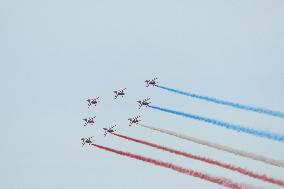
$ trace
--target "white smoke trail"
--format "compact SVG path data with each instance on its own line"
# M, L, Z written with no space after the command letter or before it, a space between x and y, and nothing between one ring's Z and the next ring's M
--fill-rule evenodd
M204 140L199 139L194 137L176 133L171 131L142 124L137 124L139 125L145 128L146 128L163 133L173 136L199 144L214 148L220 150L224 151L248 158L266 163L272 165L284 168L284 161L271 159L264 156L259 155L249 152L236 149L226 146L214 143Z

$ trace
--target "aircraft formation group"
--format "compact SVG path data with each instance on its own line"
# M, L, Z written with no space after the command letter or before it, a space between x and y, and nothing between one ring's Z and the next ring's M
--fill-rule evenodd
M222 168L236 172L240 174L272 184L277 185L284 188L284 179L275 178L262 173L255 172L244 167L220 161L210 157L202 156L191 153L151 142L143 139L139 139L117 133L117 126L116 124L103 128L104 136L110 134L115 137L119 137L130 141L138 143L167 152L173 153L176 155L199 161ZM82 143L82 147L86 144L107 151L138 160L146 162L173 170L190 176L197 177L203 180L230 188L237 189L242 189L255 188L246 184L237 182L233 180L224 177L220 177L201 172L160 160L154 159L147 157L96 144L94 140L94 136L81 138ZM209 124L240 133L240 132L248 134L252 136L284 143L284 134L270 132L259 129L212 118L204 117L199 115L166 108L159 106L152 105L149 97L138 101L138 109L145 107L162 112L200 121ZM261 162L271 166L276 166L279 168L284 168L284 161L257 154L251 152L238 149L225 145L197 138L194 136L186 135L161 128L146 125L141 123L141 114L128 119L129 123L129 126L136 125L184 140L186 140L201 145L238 156ZM259 114L263 114L284 119L284 112L276 111L219 99L213 97L201 95L190 92L182 91L178 89L167 87L157 83L157 77L150 80L145 80L146 87L152 86L161 89L181 95L187 96L191 98L202 100L220 105L229 106L236 109L254 112ZM97 116L91 116L93 117L84 118L84 127L88 127L94 125L96 121ZM126 95L126 88L114 91L114 100L121 99ZM92 108L98 105L100 97L94 97L96 98L87 99L87 107Z
M88 108L95 107L100 102L99 99L101 97L93 97L95 98L87 99L87 101L86 99ZM84 123L84 127L94 125L96 116L94 116L92 117L85 118L83 119ZM146 98L146 99L139 100L137 101L139 104L138 109L141 109L142 106L148 107L151 102L149 102L150 98ZM89 144L90 145L94 143L94 140L91 139L95 136L89 136L91 137L87 137L81 138L82 144L82 148L85 144ZM113 91L115 95L114 94L114 99L116 99L120 96L123 98L126 93L125 92L126 88L122 89ZM128 119L129 121L129 126L132 126L133 124L137 124L141 121L140 117L142 117L139 115L137 116L135 116ZM113 125L108 128L103 128L104 132L104 136L105 136L109 133L114 133L116 130L117 125ZM157 83L157 77L154 78L150 80L146 80L146 87L153 86L155 86Z

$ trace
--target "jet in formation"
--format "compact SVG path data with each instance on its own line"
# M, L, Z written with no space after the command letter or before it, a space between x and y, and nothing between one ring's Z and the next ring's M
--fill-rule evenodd
M146 87L149 87L150 85L154 86L158 83L157 82L156 80L159 78L156 77L150 80L145 80L146 84Z
M94 97L96 98L88 99L87 100L88 104L88 108L90 108L90 106L95 106L99 103L98 99L100 98L98 97Z
M84 126L84 127L88 125L89 123L89 125L93 125L95 123L94 118L95 120L96 116L92 117L83 119L85 121Z
M129 126L132 126L132 124L138 124L141 120L138 119L142 116L139 115L132 118L127 119L130 121Z
M139 110L142 106L146 106L146 107L150 105L148 104L152 103L147 101L151 99L149 98L147 98L145 99L141 101L142 100L137 101L139 104Z
M109 133L114 133L116 130L113 129L117 126L115 125L112 126L108 128L103 128L105 132L104 135L105 136Z
M95 136L90 136L92 137L81 138L82 142L82 147L86 144L92 145L91 144L95 141L90 140Z
M120 90L114 91L115 95L115 99L117 99L118 95L119 96L123 97L125 94L124 90L127 88L125 88Z

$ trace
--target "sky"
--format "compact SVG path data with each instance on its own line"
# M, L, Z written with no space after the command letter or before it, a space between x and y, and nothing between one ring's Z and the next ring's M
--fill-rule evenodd
M165 161L210 174L229 178L235 181L265 188L281 188L255 179L211 165L177 156L112 136L103 137L102 128L117 124L119 133L160 144L236 165L284 180L284 169L227 153L142 128L138 126L128 127L128 117L141 114L143 123L196 137L284 161L284 144L224 129L212 125L147 108L138 109L137 100L150 96L152 104L177 110L269 131L284 134L284 119L248 112L185 97L156 88L146 88L144 80L158 76L161 85L240 103L269 108L273 110L284 111L284 53L283 1L243 0L159 1L125 1L92 1L88 0L78 1L55 0L45 1L28 0L24 1L12 0L0 2L0 84L1 88L0 109L0 168L0 188L19 189L78 189L105 188L109 189L152 188L190 188L218 189L224 187L166 169L97 149L89 146L81 147L81 137L95 136L95 143ZM92 127L84 128L82 118L97 115L97 123ZM101 101L97 107L88 109L86 99L100 95ZM122 99L114 100L113 90L126 88L127 95Z

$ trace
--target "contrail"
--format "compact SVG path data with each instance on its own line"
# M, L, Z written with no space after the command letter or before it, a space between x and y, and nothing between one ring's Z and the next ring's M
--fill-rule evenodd
M284 114L283 112L275 111L268 109L250 106L232 102L227 101L214 98L206 96L204 96L196 94L190 92L186 92L171 88L159 85L156 85L156 87L169 91L176 93L194 98L200 99L215 103L233 107L235 108L242 109L247 111L251 111L272 116L278 117L284 119Z
M229 164L225 163L219 161L204 157L185 152L180 151L175 149L163 146L149 142L139 139L137 139L123 135L119 134L111 133L116 136L124 139L142 144L165 151L178 155L186 157L192 159L204 162L210 164L214 165L230 170L238 172L244 175L265 181L270 183L275 184L282 186L284 186L284 181L277 179L269 177L267 175L255 173L246 169Z
M228 188L239 189L247 189L252 188L252 187L232 181L230 179L218 177L207 174L197 171L189 169L179 166L166 162L146 157L139 155L134 154L103 146L95 144L91 144L92 146L111 152L124 156L135 159L153 164L157 166L159 166L174 170L175 171L182 173L208 181L214 183L224 186Z
M283 142L284 142L284 135L280 135L275 133L271 133L267 131L256 130L256 129L245 127L240 125L232 124L227 122L221 121L215 119L203 117L197 115L186 113L168 109L155 106L148 105L148 107L165 112L174 114L201 121L213 124L219 126L229 129L234 130L239 132L243 132L249 134L260 137L265 138L276 141Z
M275 166L284 168L284 161L271 159L266 157L249 152L236 149L226 146L214 143L204 140L199 139L194 137L181 134L177 133L171 131L142 124L137 124L143 127L169 135L182 139L192 142L202 145L214 148L218 150L224 151L230 153L240 156L252 159L258 161Z

